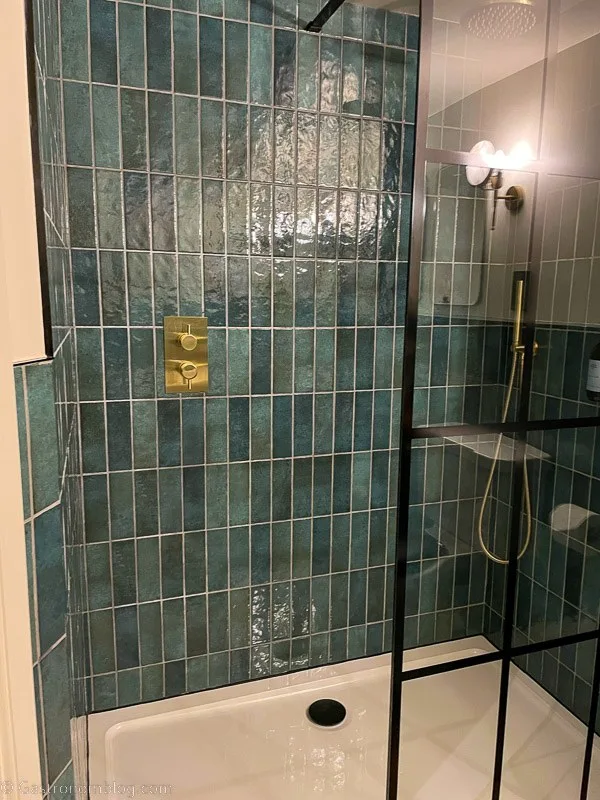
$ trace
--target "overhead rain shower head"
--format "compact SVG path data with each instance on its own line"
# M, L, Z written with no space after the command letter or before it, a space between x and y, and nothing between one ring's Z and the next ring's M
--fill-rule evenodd
M501 41L505 41L517 38L531 31L536 26L537 16L532 0L490 0L492 1L473 9L465 14L462 19L462 24L468 33L482 39Z

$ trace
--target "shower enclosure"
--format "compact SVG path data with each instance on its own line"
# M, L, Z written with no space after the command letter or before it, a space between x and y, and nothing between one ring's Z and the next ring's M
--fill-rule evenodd
M313 796L397 800L582 800L600 795L600 628L600 418L597 406L600 332L600 93L594 80L600 60L600 10L594 0L399 0L385 8L333 0L325 6L296 0L42 0L34 7L44 210L48 221L49 281L57 346L53 363L57 409L76 409L76 430L58 435L75 452L62 471L74 480L59 502L70 527L66 551L43 559L44 532L34 511L35 629L44 632L48 563L68 569L72 716L89 715L91 783L170 786L176 794L226 800ZM205 394L165 392L163 324L173 316L207 317L209 389ZM25 441L43 415L32 371L17 378ZM62 631L54 623L38 650L66 654ZM46 722L49 783L60 774L53 733ZM45 681L58 699L61 681Z
M542 2L484 3L423 0L411 245L405 336L399 494L388 797L403 797L403 721L402 698L414 679L426 683L435 674L461 671L476 693L482 665L497 662L497 723L495 742L489 742L488 785L458 790L456 797L594 797L598 791L596 739L600 672L598 644L597 515L599 510L597 441L598 409L589 392L590 358L599 336L597 244L599 164L592 143L598 134L597 93L590 78L599 49L600 11L587 3ZM544 785L544 769L522 738L520 756L515 751L519 716L527 713L516 680L525 673L583 722L570 781L561 769ZM402 648L472 633L474 615L494 652L402 674ZM431 533L444 550L431 562L419 548ZM482 736L479 718L462 726L466 738ZM536 753L546 752L546 768L559 757L548 740ZM443 561L455 555L453 592ZM447 748L436 763L447 778ZM464 585L455 579L460 568Z

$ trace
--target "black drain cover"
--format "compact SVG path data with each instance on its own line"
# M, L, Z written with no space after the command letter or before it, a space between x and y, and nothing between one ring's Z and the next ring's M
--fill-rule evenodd
M343 704L333 699L321 699L312 703L307 710L307 715L310 721L322 727L331 727L336 726L342 723L346 716L346 709Z

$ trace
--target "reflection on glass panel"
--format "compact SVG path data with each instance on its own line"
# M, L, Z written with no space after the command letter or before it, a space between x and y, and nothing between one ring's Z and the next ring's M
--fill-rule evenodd
M586 657L584 651L575 647L564 647L534 654L519 660L519 665L511 667L501 796L502 800L579 800L587 729L590 707L590 686L577 681L574 671L577 660Z
M500 667L498 662L410 681L405 684L403 690L400 760L399 796L405 800L439 800L443 798L459 798L463 800L490 800L493 773L498 707ZM446 660L452 656L451 645L443 650L438 646L419 653L421 659L429 655L429 660Z
M405 622L405 648L432 644L465 637L487 637L491 639L501 626L504 586L502 580L496 579L480 545L478 532L481 525L485 541L492 547L500 549L499 540L503 538L512 482L512 465L504 465L495 471L491 492L482 515L482 503L491 468L490 458L451 439L431 440L414 442L411 473L411 496L407 548L408 553ZM473 647L479 648L482 642L473 640Z
M598 175L599 170L597 151L597 143L600 136L600 116L597 111L600 104L600 93L598 81L590 77L597 74L600 61L600 4L587 0L572 0L562 4L562 12L559 17L558 54L554 64L555 77L551 84L544 122L545 145L555 171L583 175Z
M531 539L529 547L519 563L514 641L516 645L538 642L595 629L598 625L600 604L600 458L594 428L529 433L528 442L541 452L541 458L527 461L531 499ZM527 525L527 515L523 514L523 530Z
M479 140L490 140L510 158L521 158L524 142L527 146L529 158L534 157L539 137L543 70L546 32L546 0L538 0L534 3L491 3L487 0L468 0L458 3L450 3L446 0L435 0L429 106L428 147L467 151Z
M536 278L536 338L539 348L534 363L530 415L531 419L555 419L597 415L599 411L600 385L596 388L595 362L599 356L593 351L600 343L600 232L598 209L600 182L552 176L549 181L545 213L541 265Z
M426 167L426 206L417 339L415 411L415 425L498 422L513 415L517 404L522 362L512 350L517 307L522 310L526 302L526 292L520 305L514 300L516 279L526 280L532 201L536 177L524 172L494 171L491 176L497 189L471 186L463 166L430 163ZM512 187L519 187L525 202L514 207L504 199Z

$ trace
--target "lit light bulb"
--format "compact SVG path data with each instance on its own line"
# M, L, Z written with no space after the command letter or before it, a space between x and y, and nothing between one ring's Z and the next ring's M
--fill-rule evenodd
M493 168L499 170L505 169L507 165L507 159L506 155L502 149L497 150L492 159L493 164Z
M524 140L519 140L513 147L508 158L508 163L512 169L521 169L534 159L534 154L532 149L528 142Z

